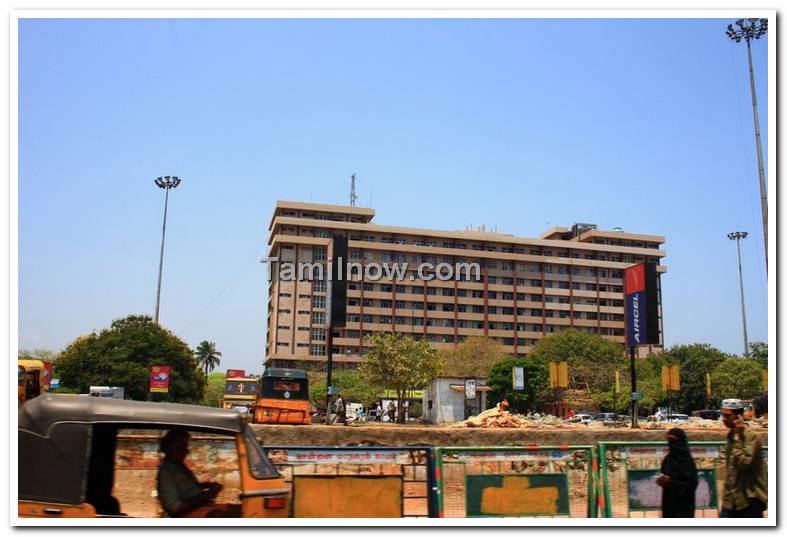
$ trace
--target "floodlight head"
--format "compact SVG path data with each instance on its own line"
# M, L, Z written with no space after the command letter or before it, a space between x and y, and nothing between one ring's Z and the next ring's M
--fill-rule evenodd
M175 188L181 183L181 179L176 176L164 176L162 177L158 177L154 182L158 187L166 190L170 189Z

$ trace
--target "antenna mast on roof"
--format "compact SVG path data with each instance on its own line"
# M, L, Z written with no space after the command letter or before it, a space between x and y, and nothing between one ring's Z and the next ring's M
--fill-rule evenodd
M351 176L351 180L350 201L350 206L355 207L357 198L356 191L356 175L354 172Z

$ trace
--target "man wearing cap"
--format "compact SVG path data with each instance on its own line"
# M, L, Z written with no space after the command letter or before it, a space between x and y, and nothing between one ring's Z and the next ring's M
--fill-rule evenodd
M730 430L727 436L725 478L721 517L728 518L761 518L767 506L767 491L760 439L743 421L744 406L739 399L726 399L722 402L721 415L723 422Z

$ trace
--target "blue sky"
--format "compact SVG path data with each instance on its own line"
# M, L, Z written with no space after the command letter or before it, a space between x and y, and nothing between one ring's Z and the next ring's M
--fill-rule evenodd
M701 342L740 354L742 343L736 250L725 234L740 228L751 233L741 244L750 341L767 340L767 293L753 128L745 46L732 44L723 33L729 20L430 19L274 20L27 19L19 26L19 346L60 350L72 340L128 314L153 314L164 195L152 182L158 175L179 175L184 180L170 198L160 321L193 347L207 338L223 353L221 366L260 372L264 352L267 288L263 264L268 222L277 199L347 204L350 173L358 174L359 205L374 207L377 223L444 229L483 224L520 236L535 237L549 227L584 222L666 237L668 274L662 279L666 345ZM767 38L753 43L764 147L767 151Z

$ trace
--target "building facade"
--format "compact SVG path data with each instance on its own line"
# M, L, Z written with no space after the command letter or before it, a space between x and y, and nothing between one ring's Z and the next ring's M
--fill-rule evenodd
M325 265L332 236L345 236L348 240L348 261L364 267L372 263L407 266L402 278L368 279L361 269L348 278L346 326L333 331L334 365L353 367L363 360L365 337L377 331L396 332L427 340L437 349L449 348L471 336L494 337L510 355L526 355L540 339L569 328L599 335L609 340L624 344L624 268L640 262L656 262L659 278L667 269L660 263L666 252L660 248L666 239L659 236L599 230L594 225L576 224L570 228L555 227L532 239L483 230L444 231L373 224L375 211L367 208L284 201L278 201L270 222L268 258L278 258L278 264L269 264L269 278L265 366L321 369L326 361L326 281L306 272L301 280L281 277L282 263ZM479 278L455 277L448 281L422 279L416 270L422 263L455 265L474 262L480 269Z

